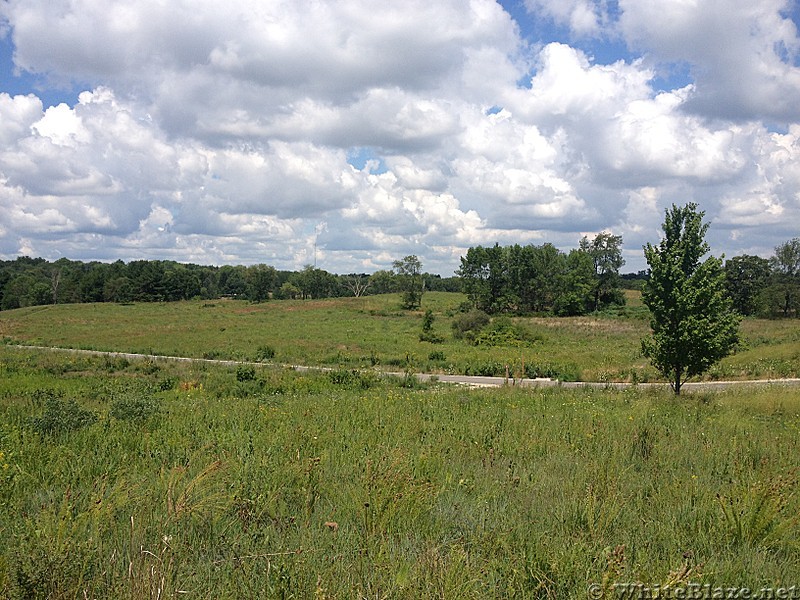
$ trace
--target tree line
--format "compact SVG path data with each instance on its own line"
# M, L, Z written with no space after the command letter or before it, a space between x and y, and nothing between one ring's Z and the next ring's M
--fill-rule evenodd
M299 271L280 270L265 264L246 266L237 265L207 266L159 260L136 260L126 263L120 260L112 263L75 261L64 258L51 262L44 259L23 256L11 261L0 261L0 311L36 305L93 302L159 302L185 300L194 298L213 299L226 297L260 302L272 299L297 299L356 296L404 291L406 276L393 270L383 270L371 273L334 274L310 265ZM460 291L460 283L455 277L443 278L438 275L420 272L417 276L426 291Z
M726 261L724 269L727 289L733 302L733 308L744 316L755 315L769 317L800 317L800 238L794 238L775 247L773 256L768 259L752 255L743 255L734 257Z
M489 314L508 313L547 313L564 316L584 314L624 304L623 288L637 286L648 278L649 271L620 275L622 237L603 232L591 239L584 237L576 249L564 253L551 244L519 246L477 246L469 248L453 278L424 273L419 259L414 255L394 262L392 269L371 273L334 274L310 265L299 271L279 270L267 264L211 266L156 260L117 261L112 263L75 261L64 258L54 261L24 256L8 261L0 261L0 310L55 303L176 301L194 298L212 299L226 297L257 301L352 296L402 292L404 307L419 308L422 291L464 291L472 306ZM800 317L800 237L778 245L770 259L748 255L735 256L724 263L726 289L738 314L771 317Z
M621 253L622 237L601 232L591 240L587 237L581 239L578 248L565 253L548 243L542 245L480 246L469 248L457 272L462 281L463 290L475 308L489 314L506 313L552 313L559 316L574 316L604 309L610 306L622 306L625 302L619 270L625 263Z
M650 278L650 269L621 276L620 269L625 263L621 255L622 237L602 233L591 239L584 237L577 248L565 253L548 243L542 245L476 246L468 250L457 273L462 282L462 288L475 308L488 314L509 313L548 313L560 316L576 316L625 304L624 288L640 288ZM732 308L744 316L758 316L770 318L800 316L800 238L795 238L775 247L775 254L769 259L750 255L737 256L725 261L723 269L725 288L732 301Z

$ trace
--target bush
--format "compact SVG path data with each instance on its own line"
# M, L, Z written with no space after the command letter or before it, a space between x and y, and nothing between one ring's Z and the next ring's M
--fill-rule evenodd
M473 341L474 345L497 346L527 346L541 339L533 334L530 330L520 325L516 324L508 317L502 317L493 320L490 325L476 334Z
M74 400L63 400L55 394L46 399L44 413L39 417L31 418L31 426L42 435L54 435L79 429L90 425L97 421L97 415L80 407Z
M333 371L328 371L328 377L333 384L344 387L348 389L368 389L372 387L379 381L375 374L368 372L362 372L355 370L338 369Z
M240 365L237 369L236 374L236 378L238 382L254 381L256 378L256 372L254 367L247 365Z
M268 345L263 345L258 348L256 352L256 361L269 361L274 358L276 353L274 348Z
M419 342L426 342L434 344L440 344L444 342L444 338L436 333L431 332L427 333L424 332L419 335Z
M435 318L433 313L429 308L425 313L423 317L422 332L419 336L419 340L422 342L427 342L437 344L444 342L444 338L433 331L433 325Z
M562 365L546 363L544 364L525 364L525 377L530 379L541 378L546 378L569 382L581 380L581 372L577 365L571 364Z
M489 324L490 318L488 314L479 310L475 309L455 316L452 323L453 336L457 339L474 339L476 333Z

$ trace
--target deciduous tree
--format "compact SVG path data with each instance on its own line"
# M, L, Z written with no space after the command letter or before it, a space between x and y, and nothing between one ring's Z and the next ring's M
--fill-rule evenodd
M667 377L676 395L689 377L701 374L731 352L738 340L739 316L733 309L731 300L725 289L725 278L721 259L710 256L702 260L711 247L704 240L709 225L703 223L704 213L697 210L697 204L691 203L683 207L674 206L667 211L663 226L664 236L658 246L647 244L643 251L650 269L650 277L643 289L642 300L650 310L652 334L642 342L643 353L661 373Z
M402 303L404 308L412 310L420 307L422 298L424 291L424 280L422 276L422 264L417 256L410 255L393 262L393 267L402 295Z

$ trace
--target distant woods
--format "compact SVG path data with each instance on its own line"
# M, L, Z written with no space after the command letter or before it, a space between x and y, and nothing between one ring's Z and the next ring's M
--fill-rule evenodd
M338 275L310 266L298 271L283 271L264 264L249 266L205 266L167 261L118 261L111 263L74 261L63 258L51 263L41 258L20 257L12 261L0 261L0 309L4 310L37 305L92 302L162 302L184 300L195 298L206 299L231 298L260 302L272 299L300 299L355 296L403 291L403 280L391 271L381 271L371 274L352 274ZM460 282L456 277L446 278L426 273L418 273L427 291L460 291Z
M422 291L465 292L469 306L491 314L509 313L516 314L545 313L565 316L578 315L623 305L625 288L639 289L647 276L646 272L622 274L621 237L602 233L592 239L584 237L577 248L565 253L551 244L469 247L454 278L425 273L415 256L396 261L392 269L371 273L333 274L310 265L299 271L285 271L263 264L248 266L207 266L155 260L117 261L112 263L75 261L62 258L52 263L42 258L21 257L10 261L0 261L0 310L38 305L91 302L159 302L192 299L233 298L259 302L275 299L301 299L402 293L404 306L418 307ZM800 317L800 237L779 245L771 258L745 255L729 258L724 265L726 288L739 314L767 317Z

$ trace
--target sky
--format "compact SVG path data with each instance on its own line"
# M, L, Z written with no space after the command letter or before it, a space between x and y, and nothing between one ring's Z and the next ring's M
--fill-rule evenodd
M776 245L800 236L800 0L404 0L400 3L363 0L7 0L0 2L0 259L11 260L21 255L101 261L159 259L213 265L263 263L294 271L310 264L334 273L374 272L409 254L419 256L425 271L452 276L469 246L551 243L565 251L603 231L623 236L624 273L647 268L641 246L659 241L666 208L694 201L705 212L712 255L772 255Z

